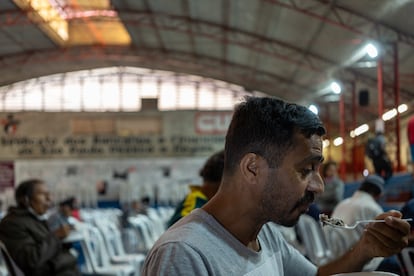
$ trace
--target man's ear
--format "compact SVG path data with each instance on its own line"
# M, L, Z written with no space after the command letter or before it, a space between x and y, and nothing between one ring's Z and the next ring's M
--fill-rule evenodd
M257 154L251 153L247 153L242 159L240 163L240 168L243 175L248 181L255 181L254 179L258 174L259 166L258 161L259 163L259 157Z

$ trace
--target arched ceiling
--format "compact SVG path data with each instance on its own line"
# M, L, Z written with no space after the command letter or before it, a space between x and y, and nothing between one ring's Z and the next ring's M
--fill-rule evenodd
M332 122L331 132L337 132L339 127L338 97L326 89L332 80L341 81L343 88L347 129L366 121L372 121L378 117L378 73L376 63L357 53L370 41L381 46L384 110L394 107L397 102L414 105L414 2L407 0L394 1L384 0L166 0L54 0L35 1L52 3L37 8L27 0L0 0L0 86L35 77L76 70L119 65L144 67L188 73L223 80L240 85L249 90L257 90L286 100L304 104L317 103L321 108L321 118ZM352 107L357 101L358 91L368 88L371 103L366 107L357 106L356 119L352 118ZM67 35L58 32L52 22L57 22L67 27ZM50 17L42 16L42 11L47 10L57 15ZM396 89L400 91L399 98L394 97Z

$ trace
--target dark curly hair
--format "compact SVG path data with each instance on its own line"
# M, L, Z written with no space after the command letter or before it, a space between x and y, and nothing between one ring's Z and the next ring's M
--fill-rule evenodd
M202 168L200 169L199 174L203 179L205 181L212 182L216 182L220 183L222 177L224 165L224 150L220 150L222 151L217 152L208 158L208 159Z
M232 172L245 154L250 153L255 153L263 157L268 162L269 166L276 168L282 163L283 159L287 152L294 144L293 137L295 133L300 133L308 138L314 134L322 136L326 132L321 121L317 115L312 112L306 107L292 103L288 103L279 99L267 97L259 97L247 96L244 101L236 106L226 137L225 148L225 153L226 157L225 164L226 171Z
M45 183L43 181L39 179L30 179L25 181L24 181L19 184L15 192L15 199L18 206L22 207L26 207L28 203L28 200L32 198L34 191L36 185Z

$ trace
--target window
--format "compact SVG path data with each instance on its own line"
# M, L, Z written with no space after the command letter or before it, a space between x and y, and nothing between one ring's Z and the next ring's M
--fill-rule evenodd
M17 111L90 111L95 112L114 111L140 111L142 98L157 98L159 110L172 110L183 109L204 110L231 109L242 97L249 93L240 86L198 76L180 74L173 72L152 70L143 68L129 67L110 67L91 70L85 70L41 77L24 81L0 88L0 108L2 112Z

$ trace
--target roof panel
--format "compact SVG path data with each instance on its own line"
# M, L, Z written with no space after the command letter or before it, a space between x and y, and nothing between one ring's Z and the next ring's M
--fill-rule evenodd
M182 6L183 1L179 0L170 0L166 1L162 0L151 0L149 1L143 1L144 3L148 3L149 9L150 7L151 12L157 12L171 14L183 16L184 14Z
M207 1L203 0L190 0L192 1L187 1L189 5L189 12L191 17L205 21L209 21L218 23L222 23L223 13L226 11L223 11L223 2L220 0L211 0ZM230 16L230 14L225 14L226 17Z
M249 49L236 45L229 45L227 46L228 50L227 58L229 62L245 66L247 66L249 65L249 61L248 56L249 58L250 53Z
M12 0L0 0L0 85L28 77L80 68L90 68L108 65L134 65L167 70L173 70L225 80L276 96L294 99L303 99L310 93L317 93L324 81L334 77L339 79L349 86L350 82L358 83L358 87L369 87L371 91L376 91L376 68L356 68L355 64L347 66L350 59L364 42L372 39L387 43L387 51L383 52L385 89L388 101L394 98L388 95L393 92L393 42L398 44L401 93L401 99L413 99L414 87L414 30L410 24L413 1L363 0L339 0L335 1L309 0L282 1L242 0L231 1L225 0L111 0L111 4L116 10L132 39L131 45L115 45L89 33L91 26L106 25L100 30L115 40L117 31L108 25L110 20L105 17L93 16L80 18L79 24L84 24L86 28L77 30L75 35L84 37L83 43L89 43L89 48L56 45L35 23L29 21L25 12L17 9ZM347 95L347 106L352 103ZM317 98L322 103L326 98Z
M317 29L321 22L306 16L298 16L298 13L296 11L288 10L282 10L277 18L272 18L269 24L274 28L269 28L268 32L269 36L292 45L296 45L300 47L306 47L314 33Z
M136 47L155 48L159 48L160 46L160 42L154 29L150 27L141 27L137 28L132 26L127 26L127 30L128 30L132 39L133 43Z
M4 47L3 42L6 46L8 43L12 43L16 46L13 52L17 52L31 50L38 50L50 48L53 48L55 45L39 28L27 25L22 26L13 26L7 27L7 30L0 29L0 33L2 33L5 40L6 41L0 40L2 45L0 47Z
M181 32L178 32L165 30L160 32L160 35L162 39L162 41L165 41L165 48L168 50L189 52L193 52L192 45L191 46L189 35Z
M111 3L115 10L142 10L146 8L146 6L145 1L127 0L111 0Z
M254 32L255 23L257 19L257 10L260 4L260 1L238 0L240 1L232 1L229 10L230 11L229 16L230 17L229 24L232 28L244 30L250 32Z
M222 59L222 44L219 43L215 40L205 37L197 37L195 40L195 47L197 50L197 54L199 54L203 56L207 56L212 57L218 59Z

